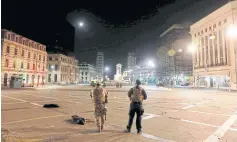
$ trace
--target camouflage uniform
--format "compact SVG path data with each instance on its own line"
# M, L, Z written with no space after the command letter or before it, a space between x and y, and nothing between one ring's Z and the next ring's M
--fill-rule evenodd
M95 108L94 114L96 119L96 124L99 130L99 131L104 128L103 127L104 124L106 111L105 104L108 97L108 95L107 91L100 86L96 87L96 88L92 90L90 95L94 104L94 108ZM100 122L101 119L101 124Z

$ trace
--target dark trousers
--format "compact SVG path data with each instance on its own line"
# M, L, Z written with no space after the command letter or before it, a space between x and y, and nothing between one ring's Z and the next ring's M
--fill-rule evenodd
M141 130L142 126L141 125L142 116L144 111L141 103L137 102L139 103L132 103L130 104L129 117L129 121L127 127L129 129L131 129L133 123L133 119L135 115L135 112L137 116L136 121L136 126L137 130Z

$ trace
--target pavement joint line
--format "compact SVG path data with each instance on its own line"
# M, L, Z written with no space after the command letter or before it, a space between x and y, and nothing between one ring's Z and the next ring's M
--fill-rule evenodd
M221 114L211 113L199 111L188 111L186 112L199 113L213 115L219 115L226 116L230 116L232 115L225 114Z
M3 105L16 104L21 104L26 103L28 102L18 102L16 103L0 103Z
M237 133L237 129L235 128L229 128L229 130L234 131L236 131Z
M229 117L230 118L223 123L225 124L223 124L211 135L203 142L217 142L221 139L231 126L237 119L237 110L234 114Z
M217 99L215 98L211 100L206 100L199 103L192 104L184 107L180 109L183 110L188 110L186 109L191 108L195 106L199 106L199 105L207 103L211 101L216 100Z
M63 101L69 102L73 103L82 104L81 102L76 102L68 100L60 99L53 97L41 96L39 97L46 98L50 98ZM22 94L24 95L28 95L35 96L38 97L36 95L28 94ZM30 101L22 100L28 102ZM14 98L17 99L19 98ZM19 100L21 100L20 98ZM5 97L6 97L6 96L5 95Z
M65 116L70 115L68 114L66 115L64 114L60 115L57 115L45 117L41 117L29 119L27 119L16 121L9 122L3 123L1 123L2 125L11 124L24 122L28 121L37 120L51 118Z
M176 142L174 141L162 138L152 135L146 133L142 133L141 136L142 136L149 139L157 140L161 142ZM113 125L109 125L113 127L111 128L115 127L115 130L117 128L121 129L121 126ZM133 134L137 135L138 134L134 132L130 133Z
M160 141L161 142L176 142L174 141L162 138L155 136L145 133L142 133L141 135L146 138L147 138Z
M18 100L23 102L28 103L32 105L38 106L42 107L42 105L35 103L24 100L13 97L5 96L2 97L6 97L14 100Z
M197 122L189 120L184 119L180 119L180 121L190 123L201 125L206 126L213 127L217 128L221 126L219 126L210 124L199 122Z

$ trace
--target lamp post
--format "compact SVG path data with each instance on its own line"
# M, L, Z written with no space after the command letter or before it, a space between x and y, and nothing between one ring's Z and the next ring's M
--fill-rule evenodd
M237 81L237 51L236 47L237 49L236 45L237 31L237 27L235 24L234 26L234 21L233 19L233 24L229 25L229 26L226 32L227 32L227 36L232 40L233 44L230 45L233 45L234 51L234 58L235 62L234 60L235 65L235 69L236 83ZM230 90L230 80L231 76L230 75L230 71L228 72L229 82L228 80L229 92ZM237 83L235 84L236 86L237 89Z
M194 60L194 53L196 52L197 48L192 42L189 46L188 44L188 51L192 54L193 62ZM194 79L193 77L194 81L194 89L196 89L196 78L194 73L193 75ZM193 65L193 72L194 70L194 63Z

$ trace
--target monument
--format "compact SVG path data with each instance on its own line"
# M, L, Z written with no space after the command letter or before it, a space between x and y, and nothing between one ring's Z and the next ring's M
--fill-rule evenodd
M123 80L122 69L122 64L118 63L116 66L116 74L114 76L114 80L117 81L122 81Z

